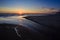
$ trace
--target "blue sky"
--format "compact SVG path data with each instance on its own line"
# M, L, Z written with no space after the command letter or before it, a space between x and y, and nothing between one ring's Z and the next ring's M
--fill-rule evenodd
M51 7L52 8L54 7L54 8L60 8L60 0L0 0L0 7L11 7L11 6L14 7L13 5L15 5L16 6L17 5L17 6L26 6L26 7L29 7L30 6L30 7L34 5L34 6L37 6L37 7ZM17 4L15 5L15 4Z
M0 8L16 8L20 9L18 8L30 9L32 10L33 9L46 8L53 8L60 9L60 0L0 0Z

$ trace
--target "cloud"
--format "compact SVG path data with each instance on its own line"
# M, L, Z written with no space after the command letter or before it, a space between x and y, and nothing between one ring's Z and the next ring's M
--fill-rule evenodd
M58 12L60 10L53 8L44 8L40 9L40 12L43 13L47 13Z

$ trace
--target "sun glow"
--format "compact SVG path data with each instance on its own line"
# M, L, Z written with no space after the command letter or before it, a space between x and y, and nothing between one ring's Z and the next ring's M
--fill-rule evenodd
M24 12L19 12L19 14L22 14Z
M23 14L23 11L18 11L19 14Z

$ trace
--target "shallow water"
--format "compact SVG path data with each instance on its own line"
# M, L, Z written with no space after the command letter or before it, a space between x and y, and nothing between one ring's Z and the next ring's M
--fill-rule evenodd
M38 32L34 29L38 29L37 25L38 26L42 26L40 25L39 24L29 20L22 17L27 17L25 16L9 16L11 17L7 17L3 18L5 17L0 17L1 21L0 19L0 23L3 23L12 24L23 25L21 26L26 27L29 28L31 31Z

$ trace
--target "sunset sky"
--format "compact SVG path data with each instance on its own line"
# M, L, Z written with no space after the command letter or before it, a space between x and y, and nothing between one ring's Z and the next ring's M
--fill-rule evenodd
M0 0L0 13L42 13L51 12L58 11L60 8L60 0Z

